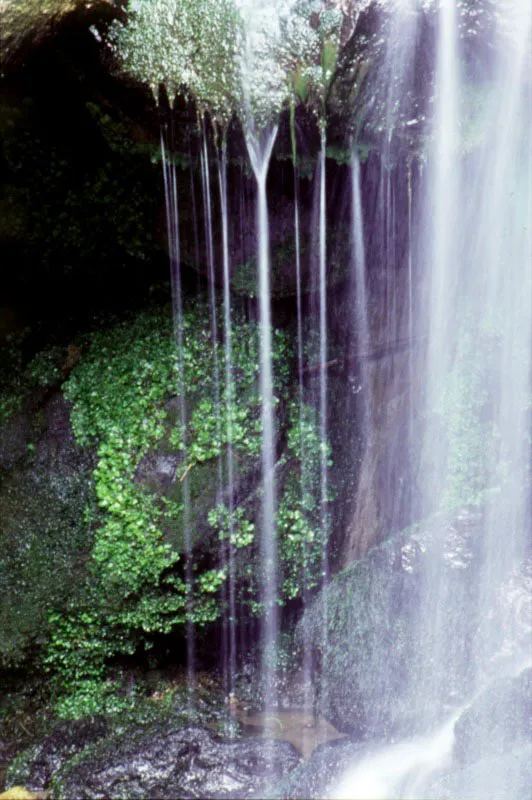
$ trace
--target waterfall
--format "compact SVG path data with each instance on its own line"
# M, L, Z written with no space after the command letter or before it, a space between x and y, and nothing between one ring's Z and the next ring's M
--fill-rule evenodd
M300 219L299 174L297 163L297 137L295 119L295 106L292 102L290 113L290 120L293 168L294 174L294 229L295 251L297 324L297 362L298 384L299 420L299 442L301 457L300 489L303 502L308 491L307 480L304 427L304 347L302 293ZM303 648L302 681L304 689L304 707L309 708L312 703L312 653L308 635L304 633ZM308 591L309 578L307 560L305 553L302 569L303 603L308 604Z
M225 402L227 443L226 454L226 462L227 474L226 487L229 516L229 534L227 560L229 575L229 646L228 691L232 693L237 662L236 639L236 595L234 549L234 510L235 496L233 450L233 419L235 396L232 353L232 327L231 312L229 238L228 227L229 217L227 183L227 146L226 135L224 131L218 168L222 230L223 290L225 371Z
M187 412L186 391L184 378L183 347L184 324L183 317L183 302L181 280L181 261L176 167L172 157L172 152L168 153L165 144L163 131L161 131L161 149L162 157L168 242L169 246L174 334L176 343L177 391L179 403L179 420L183 434L183 441L185 446L184 461L186 463L187 427ZM193 598L192 547L190 521L191 503L188 473L186 470L182 479L183 513L183 524L186 564L185 574L187 598L187 618L186 629L187 651L187 684L189 709L194 709L195 685L195 636L193 616Z
M358 352L369 353L371 336L370 331L366 269L366 256L365 251L360 164L355 143L351 150L351 228L352 272L353 276L357 342ZM373 426L373 411L371 402L368 398L365 403L364 414L364 427L366 439L370 440ZM369 381L367 362L362 359L361 366L364 397L369 397L368 385Z
M319 294L319 416L320 438L320 519L322 542L322 581L324 585L328 582L329 574L328 537L329 523L328 498L328 469L327 432L328 428L327 377L328 342L327 329L327 259L326 240L327 230L326 207L326 125L324 120L320 127L321 136L319 178ZM322 664L326 661L328 649L329 626L329 616L326 596L325 594L322 610ZM327 688L325 684L322 693L322 702L326 701Z
M264 610L263 631L263 677L266 708L275 706L275 670L278 630L278 612L277 608L278 590L278 566L275 517L276 513L275 468L275 428L273 402L272 345L270 274L269 241L269 229L266 184L270 160L278 129L275 123L261 133L256 133L251 125L246 128L246 142L249 156L257 185L257 218L260 328L260 381L262 436L262 517L261 546L263 569L262 601Z
M210 311L211 333L213 344L213 383L214 387L213 398L214 411L216 418L216 429L218 442L221 436L221 418L220 371L218 353L219 332L218 327L218 315L216 295L216 283L213 226L213 215L210 184L210 168L207 135L204 117L201 121L202 146L201 151L201 168L202 174L206 251L208 278L209 306ZM218 492L220 501L223 488L223 470L222 459L218 460Z
M234 68L239 87L227 98L226 121L232 112L240 119L256 187L256 224L260 347L261 473L257 496L260 506L260 583L262 679L266 711L278 701L279 628L299 613L295 589L285 616L280 613L287 547L279 561L277 478L284 493L290 462L291 432L275 430L268 175L282 113L289 102L295 214L287 222L290 247L293 224L298 388L286 401L299 403L302 500L314 465L319 459L318 513L321 532L321 590L310 600L304 566L299 565L304 607L303 680L319 672L322 708L340 717L341 692L332 697L333 659L348 675L361 651L339 652L337 633L346 619L354 634L356 616L343 611L341 591L353 576L367 581L370 607L355 634L369 650L367 675L359 676L352 698L352 732L368 737L331 797L424 797L436 776L455 768L456 722L487 690L526 661L526 636L510 613L512 581L529 556L530 404L532 313L531 235L530 78L531 11L528 0L505 1L485 20L463 0L407 0L357 4L354 27L361 25L360 41L327 27L337 6L348 16L352 3L318 2L308 20L299 1L240 0L242 59ZM226 135L217 162L223 275L223 323L219 331L214 236L218 198L212 198L208 138L202 117L200 153L213 358L213 403L218 437L227 443L218 464L218 501L227 496L230 538L221 544L221 559L230 576L223 600L227 691L233 691L243 638L237 647L236 558L233 542L237 468L233 448L234 371L231 290L230 226L239 224L229 216L239 200L243 266L249 259L245 227L246 193L230 202ZM308 98L309 121L319 117L319 151L313 192L316 279L313 283L318 349L314 403L319 432L315 451L305 453L304 318L305 193L301 191L295 125L296 96ZM347 456L353 511L343 575L331 578L329 558L345 532L331 529L328 435L345 424L360 427L345 441L362 443L364 465L358 469L358 452ZM161 138L178 358L181 425L187 422L181 353L183 334L176 172ZM334 369L354 360L364 391L360 404L346 402L354 417L337 422ZM352 290L337 320L332 308L345 280L333 257L345 227L350 229L343 251ZM347 137L338 135L343 100L350 111L350 169L326 161ZM342 168L351 212L328 223L334 205L327 193ZM347 41L337 81L316 77L334 46L334 36ZM195 664L190 561L187 557L189 683ZM472 525L451 553L447 530L458 539L473 515L478 522L476 541L469 541ZM356 343L356 353L341 353L344 322ZM189 489L185 480L185 540L190 556ZM398 651L396 676L381 656L385 647ZM281 530L298 543L303 526ZM285 138L279 135L279 163L287 157ZM191 96L208 86L192 76ZM303 30L311 45L292 41ZM359 164L367 136L368 161ZM481 785L463 786L481 797ZM220 365L223 330L224 374ZM197 215L192 181L192 213Z
M331 800L380 800L397 797L398 787L401 797L422 800L425 796L423 792L424 781L434 770L443 768L451 757L454 735L454 726L459 714L455 713L439 728L434 732L379 749L355 766L331 794Z
M490 797L491 786L505 784L498 763L485 770L458 772L452 760L456 720L487 688L520 672L530 660L530 629L506 618L506 609L512 604L512 581L529 556L530 502L530 418L525 395L530 390L532 325L531 152L525 142L531 121L530 62L531 7L524 0L502 7L486 48L483 81L483 142L472 154L467 151L468 76L459 4L454 0L441 0L438 13L434 103L425 170L407 171L408 254L406 264L409 338L426 337L425 359L416 361L422 380L421 416L409 410L410 425L422 430L410 439L412 458L420 465L419 503L424 513L475 507L481 511L480 539L471 545L479 554L466 607L454 592L439 551L426 559L422 592L410 621L418 643L417 661L410 664L405 699L416 718L419 735L395 735L395 744L366 748L340 780L330 797L421 798L435 795L435 776L453 774L463 797ZM464 614L478 621L469 643L453 629L451 620ZM490 732L475 743L490 759ZM410 354L409 373L412 386L414 367ZM413 282L418 275L425 276L420 286ZM492 713L512 714L510 707ZM414 222L421 233L413 235Z

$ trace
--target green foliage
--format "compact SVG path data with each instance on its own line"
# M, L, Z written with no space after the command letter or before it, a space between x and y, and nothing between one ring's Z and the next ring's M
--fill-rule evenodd
M305 405L301 409L297 403L291 403L286 460L288 471L277 515L277 524L282 582L282 595L287 598L294 598L317 587L320 580L323 551L327 544L328 532L321 529L320 508L320 487L322 454L324 450L328 465L332 465L330 445L321 441L315 409Z
M326 153L327 157L335 161L339 165L346 165L351 163L352 153L350 149L343 148L338 146L328 145Z
M255 525L245 517L245 508L239 507L232 512L224 505L220 504L208 514L209 525L218 530L218 535L221 541L228 540L236 548L246 547L252 543L254 539Z
M261 431L257 326L235 318L232 330L233 370L234 387L221 389L218 403L214 385L213 357L216 348L219 362L224 356L220 343L213 345L207 307L197 304L185 312L182 328L182 351L178 358L170 314L151 311L110 329L93 333L63 390L72 405L71 424L79 445L95 448L94 491L99 513L86 515L94 531L83 598L69 613L55 612L47 616L52 632L43 663L57 677L60 690L59 713L69 716L114 708L113 685L104 683L107 662L118 654L130 654L140 647L150 648L153 635L170 633L188 620L203 626L220 617L222 589L229 575L215 543L229 539L241 555L238 565L239 591L250 609L259 614L258 588L261 570L254 518L257 498L234 509L232 520L226 507L214 504L206 517L206 534L217 531L208 559L198 553L192 560L192 585L187 588L176 527L184 531L183 487L187 481L192 491L196 474L210 464L213 469L231 445L236 471L245 474L248 465L257 464L261 449ZM297 463L302 456L300 432L293 434L295 409L289 407L288 447L284 460L287 478L283 481L278 520L281 558L286 572L284 600L294 597L303 589L316 585L317 553L323 544L315 531L316 499L312 495L317 483L319 441L310 414L304 424L305 455L312 478L302 496ZM292 350L286 335L278 331L273 331L274 401L281 422L287 407ZM160 494L142 480L144 459L161 448L178 456L176 479L170 494ZM185 386L188 423L184 430L173 400L180 386ZM290 563L302 553L305 578L298 576L299 565ZM198 541L199 532L191 530L192 541ZM190 518L188 524L201 525L201 520Z
M24 373L24 363L22 351L22 343L30 329L26 329L17 335L11 334L7 336L6 340L0 348L0 425L9 419L18 409L22 402L26 386L26 377Z
M5 342L0 346L0 425L8 420L21 406L24 397L29 395L36 390L53 386L61 381L63 367L68 358L69 352L67 347L55 346L51 345L42 350L29 360L24 354L24 343L31 329L27 328L15 334L8 335Z
M62 373L61 368L65 360L65 348L56 346L52 346L36 355L29 364L27 369L30 380L35 384L42 387L50 386L60 381Z

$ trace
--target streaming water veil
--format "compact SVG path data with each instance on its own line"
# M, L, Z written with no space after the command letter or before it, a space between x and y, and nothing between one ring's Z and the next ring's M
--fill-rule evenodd
M530 403L532 318L531 155L527 137L531 122L531 10L528 0L502 1L473 46L467 19L471 4L456 0L382 0L362 22L369 27L383 23L379 67L370 75L369 106L377 119L367 163L362 164L363 139L350 140L350 168L327 160L327 145L336 146L336 122L321 107L319 151L314 185L315 307L319 363L313 367L318 436L305 446L304 294L306 217L305 192L300 186L295 129L296 94L290 95L295 214L288 222L290 245L293 223L298 386L285 405L299 409L301 508L316 461L314 538L322 586L310 570L319 570L301 544L298 576L311 623L303 632L303 684L319 677L318 706L334 717L343 694L331 700L343 597L333 601L336 577L330 578L330 489L328 437L344 424L359 428L355 433L370 458L359 470L355 454L346 456L353 495L355 547L344 551L345 579L370 565L369 585L377 610L366 626L370 668L360 680L360 710L353 701L353 729L370 737L332 791L330 798L424 798L442 774L454 768L456 722L489 687L518 672L526 662L530 631L513 608L519 573L530 554ZM218 461L217 502L227 505L230 532L221 535L220 562L228 579L222 600L226 692L239 691L236 675L248 646L238 620L235 515L242 485L233 449L237 328L232 329L231 266L232 225L241 224L242 266L251 262L246 219L231 219L231 212L256 191L256 249L260 346L261 476L256 496L260 520L260 558L256 572L261 615L261 679L266 713L276 707L280 698L278 675L280 625L300 613L299 596L291 595L282 619L286 541L278 541L278 478L284 494L291 434L277 436L275 410L268 175L275 146L284 160L284 138L276 136L291 86L279 65L260 62L263 53L276 51L281 1L240 0L245 30L237 71L242 82L231 105L242 126L252 179L242 176L240 198L231 196L226 135L213 146L201 116L199 152L213 357L212 404L216 418L216 436L226 447ZM180 424L186 432L187 413L182 356L184 334L176 170L165 135L161 139L174 308ZM327 193L340 173L347 184L350 237L342 254L351 270L349 299L341 307L357 352L340 352L335 302L339 293L334 252L346 221L328 217ZM183 486L186 561L188 682L191 705L196 665L192 599L190 486L185 472ZM349 405L354 417L338 421L334 405L338 365L348 373L352 364L365 393ZM388 624L375 552L413 580L392 577L397 627ZM429 530L428 520L466 520L474 515L479 525L451 552L442 523ZM414 576L403 564L402 536L416 529L422 565ZM399 650L397 675L389 681L389 664L378 663L382 646ZM217 253L221 253L223 304L216 299ZM357 654L337 657L347 682ZM483 785L471 781L463 790L480 799ZM308 74L323 75L323 66L314 58ZM351 565L375 544L379 545L361 565ZM428 65L425 85L420 89L420 65ZM472 623L456 629L452 624L466 616ZM350 633L359 620L346 613ZM192 217L200 217L192 190ZM242 618L251 616L241 596ZM481 732L479 749L490 754Z
M187 404L184 378L183 347L184 322L183 317L183 300L181 278L181 260L176 166L171 153L165 145L164 131L162 129L160 139L163 169L167 230L169 248L174 334L176 345L176 371L177 383L176 388L179 401L179 420L186 452ZM186 633L187 647L187 684L189 709L193 709L195 702L195 634L193 618L193 599L192 548L190 520L190 487L187 473L185 472L182 482L183 502L183 522L186 563L186 591L187 613Z
M351 267L354 286L354 309L358 352L366 353L370 351L371 338L369 312L369 300L367 287L366 258L364 236L364 223L362 201L361 170L356 144L352 142L351 151L351 242L352 262ZM371 438L373 427L373 410L371 402L367 400L364 407L363 424L366 440ZM362 384L367 387L369 380L367 361L361 360ZM364 398L368 397L370 392L364 392Z
M275 668L278 632L278 560L276 534L275 443L275 427L273 401L272 342L269 240L269 229L266 184L270 160L278 130L277 124L270 124L262 132L257 132L251 123L246 130L246 145L257 185L257 219L260 329L260 376L262 443L261 453L262 465L261 547L263 570L262 602L264 611L263 632L263 682L266 708L275 707Z
M419 644L416 664L412 662L404 698L416 715L418 735L395 736L395 744L368 748L342 777L330 796L336 798L416 798L446 796L437 780L452 769L455 724L461 713L492 684L518 674L530 661L530 622L509 621L504 610L514 604L512 583L530 554L530 403L532 322L531 151L525 143L531 123L531 8L528 2L501 4L486 52L482 87L484 106L482 145L469 154L466 147L469 80L457 0L442 0L438 7L434 101L425 169L412 181L412 164L408 164L408 337L426 337L425 359L416 362L423 388L422 417L409 423L424 428L412 456L420 465L419 500L423 515L443 509L476 508L481 517L480 538L471 545L479 555L466 607L462 597L454 595L439 554L426 558L423 594L410 620ZM496 762L486 772L458 773L453 786L463 797L494 797L492 786L505 784ZM456 635L449 620L461 614L480 620L470 642ZM475 744L490 759L489 732ZM414 220L420 233L412 235Z
M327 447L328 417L327 370L328 348L327 321L327 248L326 239L327 235L326 196L326 150L327 138L325 121L322 121L320 128L319 205L319 378L319 415L320 437L320 521L322 541L322 581L325 586L329 578L329 561L327 532L329 528L328 491L328 456ZM322 660L327 660L329 629L329 612L326 593L324 596L322 610ZM328 688L324 686L323 691L325 694Z
M218 170L222 224L223 295L224 323L225 379L224 391L225 395L226 431L227 442L226 461L227 474L226 479L227 504L229 513L229 535L227 547L227 562L229 577L229 608L228 691L232 693L237 664L236 629L237 624L234 549L234 513L235 495L233 449L233 409L235 398L232 352L232 333L229 240L229 217L227 183L227 139L224 131L222 142Z
M352 769L343 779L330 796L331 800L385 800L398 797L414 800L423 800L425 780L436 770L443 768L450 761L454 737L454 726L462 709L449 717L441 727L425 736L408 739L392 745L378 749Z

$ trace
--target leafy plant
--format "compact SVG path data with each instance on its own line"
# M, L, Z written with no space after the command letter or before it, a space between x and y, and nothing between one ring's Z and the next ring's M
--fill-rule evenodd
M94 533L84 598L68 614L53 612L49 617L52 633L44 660L46 668L56 676L60 690L59 710L64 715L80 714L82 709L112 707L110 684L95 686L105 680L107 662L118 654L131 654L140 647L149 648L155 634L167 634L189 621L202 626L214 622L222 612L222 590L229 574L216 546L211 549L209 558L190 552L192 581L188 585L179 543L173 532L186 524L182 487L206 465L223 461L229 446L240 469L258 462L261 449L261 431L257 326L236 318L232 328L234 386L214 391L213 355L222 345L212 341L207 307L199 303L186 310L181 330L182 350L178 357L171 315L161 311L140 314L133 320L93 334L63 389L72 406L71 423L79 445L95 448L94 489L99 510L97 518L89 516ZM293 432L293 408L288 405L292 350L285 333L273 331L275 405L279 424L288 409L289 418L288 446L282 464L292 467L292 477L283 482L278 519L281 558L286 576L283 587L285 601L317 583L318 555L324 542L316 532L315 488L319 477L317 429L309 414L304 424L305 456L312 479L302 495L295 467L303 457L299 424L297 437ZM249 609L260 614L260 556L255 534L255 503L237 505L231 514L223 504L214 504L207 516L210 529L217 531L217 541L228 541L242 554L238 564L239 590ZM143 459L162 446L177 454L176 489L169 496L153 490L141 478ZM186 386L187 425L175 417L172 401L181 386ZM299 576L301 552L306 577ZM198 531L191 531L191 539L196 542Z

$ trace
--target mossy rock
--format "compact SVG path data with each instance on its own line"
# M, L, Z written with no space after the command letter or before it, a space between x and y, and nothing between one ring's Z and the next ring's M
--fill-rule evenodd
M34 45L52 34L65 18L77 15L81 18L87 20L87 24L104 14L114 13L119 4L113 0L17 0L13 2L8 1L0 3L1 57L1 62L9 62L16 54L19 49L29 42Z
M91 493L90 472L90 453L83 453L76 447L68 424L69 410L60 394L54 394L43 410L31 447L12 469L0 472L0 560L2 577L0 581L0 666L11 667L21 664L30 652L35 653L46 640L49 629L47 617L51 609L64 607L66 602L82 592L86 574L86 562L91 540L83 515ZM19 417L12 422L19 429L23 422Z
M301 640L313 644L322 713L340 729L360 738L390 738L405 730L415 733L426 721L426 715L436 722L449 704L466 697L473 678L469 648L472 636L479 624L477 584L478 543L481 539L482 514L479 509L463 509L453 514L437 514L401 534L393 536L333 578L304 614L299 633ZM433 625L432 617L423 611L435 604L444 609L438 626ZM438 669L430 668L428 660L433 652L441 654ZM435 567L445 578L434 580ZM431 698L429 710L423 702L427 696Z

